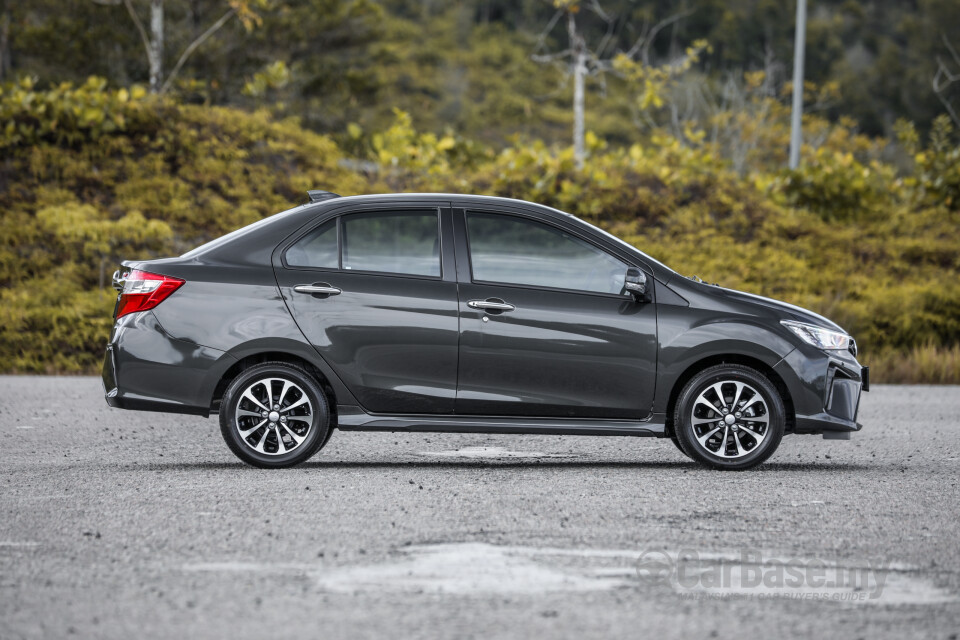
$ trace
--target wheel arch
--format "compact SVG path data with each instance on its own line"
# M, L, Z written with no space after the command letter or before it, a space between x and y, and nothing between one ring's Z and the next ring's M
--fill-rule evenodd
M795 421L795 411L789 389L784 381L771 366L757 358L741 354L716 354L702 358L691 364L677 377L671 389L668 399L665 423L667 435L673 434L673 419L677 401L682 390L689 380L702 371L712 366L723 364L737 364L750 367L767 377L777 390L784 404L785 414L785 432L790 433L794 431Z
M263 351L246 355L235 362L222 374L214 389L210 404L211 412L215 413L219 412L224 393L232 381L244 371L256 365L268 362L279 362L294 365L303 369L313 376L325 394L330 412L331 425L337 425L337 394L329 379L320 368L310 361L303 357L293 353L281 351Z

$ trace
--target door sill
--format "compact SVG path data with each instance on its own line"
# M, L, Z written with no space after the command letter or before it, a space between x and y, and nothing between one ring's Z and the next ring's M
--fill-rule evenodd
M625 436L664 436L664 414L653 414L646 420L630 420L575 418L542 418L495 416L418 415L370 414L355 405L338 405L338 428L342 430L361 431L426 432L504 434L590 435Z

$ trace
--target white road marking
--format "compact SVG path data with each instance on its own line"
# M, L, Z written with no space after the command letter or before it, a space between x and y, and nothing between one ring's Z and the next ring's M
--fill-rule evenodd
M580 457L575 454L547 453L536 451L513 451L498 447L472 446L455 450L439 451L427 451L419 452L418 455L429 457L447 457L454 458L487 459L509 458L520 459L553 458L571 458Z
M228 561L224 562L207 562L186 564L181 567L184 572L215 572L238 573L288 573L295 572L299 573L317 571L319 567L314 564L278 563L236 562Z
M552 592L580 592L606 590L630 586L631 580L622 578L592 575L590 571L551 567L535 560L527 549L519 547L503 547L481 543L456 543L407 547L403 552L405 557L398 562L338 568L317 577L319 587L326 591L349 593L360 591L393 591L453 594L495 593L500 594L536 594Z
M467 595L476 594L529 595L556 592L584 592L631 588L669 589L684 597L736 597L814 599L844 605L924 605L958 601L957 595L938 587L913 566L886 562L832 562L810 557L790 557L753 551L745 557L741 551L720 552L666 551L641 552L637 550L511 546L469 542L410 546L398 550L399 557L384 562L332 567L322 564L215 562L184 565L184 571L229 572L293 573L312 576L321 590L334 593L391 592ZM662 580L655 575L659 566L665 566L669 577ZM799 571L803 580L792 581Z

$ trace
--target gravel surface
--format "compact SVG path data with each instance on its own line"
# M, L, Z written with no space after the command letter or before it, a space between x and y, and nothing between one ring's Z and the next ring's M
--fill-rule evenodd
M216 420L108 409L97 378L0 377L0 638L93 638L478 637L737 637L956 638L960 625L960 387L877 387L864 398L860 420L867 426L850 441L826 441L814 436L788 436L772 459L754 472L724 473L703 470L683 457L667 439L338 432L316 458L296 470L264 471L242 466L223 444Z

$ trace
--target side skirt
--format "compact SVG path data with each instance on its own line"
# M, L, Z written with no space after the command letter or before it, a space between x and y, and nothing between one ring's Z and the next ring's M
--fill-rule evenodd
M503 434L532 434L565 435L665 437L665 415L652 413L651 419L644 421L574 418L485 417L477 416L429 415L402 415L368 414L356 405L337 405L339 430L360 431L428 432Z

